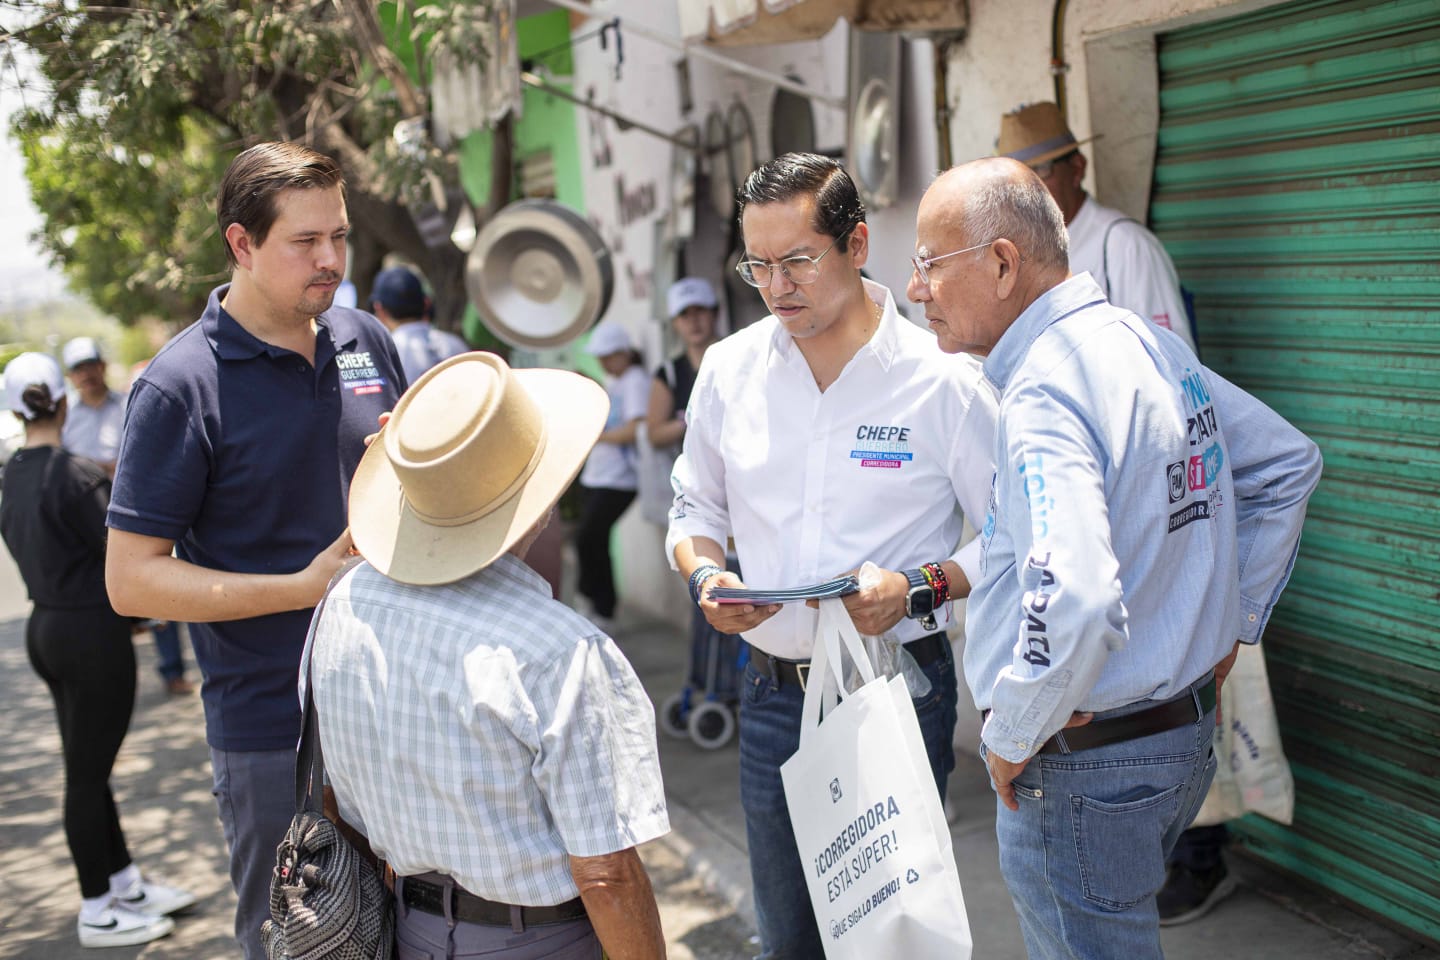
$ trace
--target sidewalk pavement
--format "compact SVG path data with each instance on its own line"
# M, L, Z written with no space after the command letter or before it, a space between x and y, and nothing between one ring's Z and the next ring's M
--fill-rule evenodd
M1435 960L1439 953L1361 915L1318 890L1232 850L1227 858L1240 889L1201 920L1161 931L1167 960L1292 960L1301 956L1309 960ZM699 875L753 927L744 823L739 801L736 741L716 750L703 749L688 740L673 739L661 733L660 752L673 830L667 842L684 856ZM1026 960L1013 905L1000 875L994 824L996 804L987 773L975 750L958 749L946 804L978 960ZM622 616L616 639L635 667L657 707L684 685L689 639L671 625L638 615ZM978 750L978 721L963 714L969 695L961 684L962 737L971 736Z
M112 778L135 861L145 870L198 894L199 903L179 917L173 935L142 947L83 950L74 939L76 881L56 818L58 737L49 695L27 665L23 633L28 606L8 559L0 551L0 722L10 735L0 739L0 953L3 960L78 960L100 956L154 960L235 960L233 935L234 897L224 870L224 842L214 808L199 696L167 697L154 672L153 645L144 637L136 644L140 670L135 716ZM1415 943L1301 884L1243 857L1231 855L1232 868L1242 889L1203 920L1163 933L1169 960L1292 960L1440 960L1440 953ZM734 742L714 752L661 734L660 749L673 830L664 840L753 929L744 827L738 799L738 765ZM973 752L962 750L947 800L978 960L1018 960L1025 957L1012 907L999 874L994 829L995 804L983 766ZM689 640L669 625L649 617L623 617L616 636L657 706L682 686Z

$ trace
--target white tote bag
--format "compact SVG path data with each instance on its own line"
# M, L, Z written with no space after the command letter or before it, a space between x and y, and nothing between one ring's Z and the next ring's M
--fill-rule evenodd
M821 600L816 640L805 697L799 750L781 767L787 804L827 960L869 960L878 957L970 959L972 940L949 830L935 785L914 708L903 678L878 679L841 600ZM843 693L842 643L865 683L854 693Z
M1215 743L1217 766L1215 778L1193 825L1200 826L1217 824L1254 812L1287 825L1292 819L1294 800L1293 776L1283 751L1263 654L1259 645L1242 644L1234 665L1221 690L1221 725L1217 728Z

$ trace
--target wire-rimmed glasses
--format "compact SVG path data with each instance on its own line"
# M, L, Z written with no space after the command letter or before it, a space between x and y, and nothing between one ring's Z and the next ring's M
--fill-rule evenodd
M764 289L769 287L773 281L776 266L785 278L796 285L813 284L819 277L819 263L839 242L850 234L852 227L838 237L817 257L801 256L792 256L775 263L756 260L745 260L738 263L735 269L746 283L754 287Z
M986 247L997 241L993 239L983 243L941 255L927 257L915 256L911 258L914 269L923 285L928 286L930 281L929 272L929 267L938 261Z

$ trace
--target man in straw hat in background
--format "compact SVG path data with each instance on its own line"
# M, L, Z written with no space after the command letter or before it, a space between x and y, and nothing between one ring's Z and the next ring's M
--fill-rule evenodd
M1180 341L1107 301L1092 276L1070 274L1061 212L1036 175L1015 160L988 157L945 172L926 192L918 209L916 269L907 292L922 305L943 351L984 356L984 375L1001 393L994 487L981 539L981 575L967 605L965 675L984 719L982 744L996 794L1000 861L1031 960L1073 960L1080 957L1161 958L1157 903L1166 855L1199 809L1215 769L1212 741L1218 690L1242 643L1257 643L1295 561L1307 503L1322 468L1318 447L1264 404L1203 366Z
M349 225L342 174L334 160L298 144L271 142L248 148L231 163L220 185L216 214L232 279L212 292L202 317L171 340L146 367L131 389L110 510L106 579L112 605L121 614L190 623L195 656L205 678L202 690L217 806L230 854L230 875L239 900L235 928L247 960L263 960L260 927L269 914L269 888L277 847L293 819L294 758L301 717L294 681L312 609L352 547L345 521L346 490L379 414L394 407L406 383L393 342L376 319L360 311L332 305L345 267Z
M1082 187L1088 161L1078 148L1096 138L1076 139L1055 102L1042 102L1021 106L1003 116L995 153L1024 163L1037 173L1062 210L1070 241L1070 266L1073 273L1090 272L1112 304L1128 309L1162 327L1174 330L1195 352L1196 342L1174 265L1159 239L1140 223L1120 211L1098 204Z
M398 942L428 957L599 958L601 946L612 960L663 957L664 945L652 889L635 847L669 830L650 701L629 663L609 637L552 597L547 583L523 561L603 429L609 405L603 388L576 373L539 369L513 371L493 353L472 352L440 363L407 393L361 462L350 492L350 524L357 548L366 561L339 581L321 608L308 657L326 769L342 819L368 837L371 847L394 870Z

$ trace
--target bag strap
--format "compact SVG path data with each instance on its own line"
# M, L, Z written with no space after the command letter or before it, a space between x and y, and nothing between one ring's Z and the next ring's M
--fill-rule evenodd
M323 804L322 796L324 767L314 700L312 672L313 652L313 640L320 615L324 608L325 600L323 597L312 618L306 641L306 689L302 712L302 732L297 751L295 773L295 809L297 814L307 811L321 812Z
M1127 222L1143 226L1136 218L1123 217L1115 220L1108 224L1102 236L1102 278L1104 292L1108 300L1111 294L1111 288L1108 276L1108 239L1111 232L1118 224Z
M320 619L331 592L342 578L359 562L360 557L344 562L331 579L311 619L304 646L306 691L302 709L302 731L297 750L295 773L295 809L297 814L304 812L323 813L324 764L313 691L313 671L314 641Z
M874 667L849 614L840 598L820 600L815 640L802 709L800 739L802 747L821 723L822 705L826 706L826 693L833 679L836 700L843 700L847 695L844 689L842 644L865 684L877 679Z

